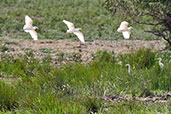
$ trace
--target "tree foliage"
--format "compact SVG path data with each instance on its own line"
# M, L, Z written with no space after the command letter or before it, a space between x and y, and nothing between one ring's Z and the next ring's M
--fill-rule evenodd
M133 21L139 24L143 24L152 26L152 30L146 32L150 32L160 37L161 37L168 42L171 47L171 1L169 0L105 0L104 5L108 10L115 14L117 13L121 13L126 15L124 16L129 16Z

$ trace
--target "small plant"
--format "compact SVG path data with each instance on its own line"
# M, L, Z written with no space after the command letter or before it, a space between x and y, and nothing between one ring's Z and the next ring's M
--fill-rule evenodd
M12 45L19 45L19 43L18 42L10 41L6 41L5 44Z
M65 54L66 53L60 52L58 53L57 54L58 58L58 62L59 60L60 62L65 60L65 56L64 58Z
M39 50L43 52L43 53L47 53L51 54L52 53L57 53L51 49L47 48L40 48Z
M73 61L77 62L81 61L81 54L79 53L73 53L71 54Z
M33 50L31 48L22 48L20 49L26 51Z

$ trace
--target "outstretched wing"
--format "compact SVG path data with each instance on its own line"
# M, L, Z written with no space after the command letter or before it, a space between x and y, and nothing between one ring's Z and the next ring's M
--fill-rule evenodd
M63 22L67 25L69 29L74 29L75 28L73 23L69 22L70 21L63 20Z
M85 43L84 36L82 32L78 31L73 33L79 38L79 40L83 43Z
M130 31L126 31L121 33L123 34L123 35L125 39L129 39L130 37Z
M123 32L128 31L128 22L124 21L122 23L121 21L120 27L116 30L119 32Z
M35 40L38 40L38 36L36 31L34 30L26 30L30 33L31 37Z
M122 23L121 21L120 28L124 28L128 27L128 25L129 23L125 21L123 21Z
M25 24L28 26L32 26L33 25L33 21L27 14L25 17Z
M131 31L127 28L129 27L121 27L123 28L119 28L118 27L117 32L124 32Z

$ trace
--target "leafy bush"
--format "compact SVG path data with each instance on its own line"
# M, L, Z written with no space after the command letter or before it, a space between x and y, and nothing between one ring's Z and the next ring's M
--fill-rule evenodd
M129 20L134 22L134 23L147 25L151 27L151 30L146 29L146 32L149 32L164 39L165 40L169 43L169 46L171 46L171 11L170 4L171 6L171 1L167 0L144 0L118 0L105 0L104 5L106 8L114 14L119 13L119 14L121 13L125 14L125 16L129 18Z

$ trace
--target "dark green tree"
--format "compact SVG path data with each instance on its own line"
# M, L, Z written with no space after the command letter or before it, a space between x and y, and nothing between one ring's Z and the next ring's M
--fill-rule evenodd
M125 16L129 16L135 23L148 25L152 27L152 29L145 32L149 32L160 37L161 37L168 42L170 47L171 47L171 0L105 0L104 4L103 5L110 11L114 14L119 13L121 13L125 15Z

